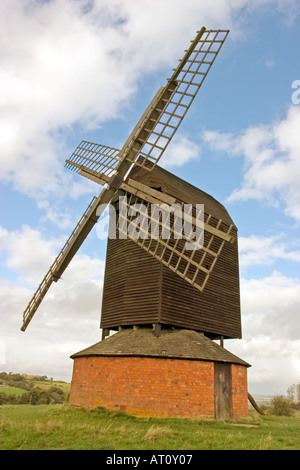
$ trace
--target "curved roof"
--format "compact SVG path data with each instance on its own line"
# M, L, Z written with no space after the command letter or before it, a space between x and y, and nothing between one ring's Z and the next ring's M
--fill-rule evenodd
M159 166L157 164L151 171L135 166L131 171L129 177L141 182L151 187L161 187L162 192L174 197L178 201L190 204L204 204L205 213L210 214L217 219L222 219L223 222L229 226L231 224L235 225L226 208L218 201L214 197L189 183Z

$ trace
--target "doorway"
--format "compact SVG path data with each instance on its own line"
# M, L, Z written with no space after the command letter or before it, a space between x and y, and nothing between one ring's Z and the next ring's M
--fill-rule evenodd
M219 363L214 363L214 384L215 406L215 419L232 419L232 398L231 375L231 364Z

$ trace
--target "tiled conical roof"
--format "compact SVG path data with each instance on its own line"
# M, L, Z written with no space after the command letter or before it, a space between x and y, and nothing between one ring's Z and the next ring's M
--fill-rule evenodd
M249 364L208 338L202 333L193 330L179 329L170 329L162 330L160 336L157 338L151 328L127 328L83 350L72 355L71 358L97 356L124 356L143 357L170 358L200 360L240 364L246 367L250 366Z

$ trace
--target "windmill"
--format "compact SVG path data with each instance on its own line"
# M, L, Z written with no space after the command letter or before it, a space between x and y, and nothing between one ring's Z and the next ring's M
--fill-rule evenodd
M73 355L74 363L70 397L70 405L89 408L100 406L109 409L118 409L136 414L197 416L202 415L219 418L247 416L248 408L246 362L224 349L223 339L241 337L237 228L225 208L211 196L158 166L159 161L185 116L228 35L229 30L207 30L203 27L197 34L164 87L159 89L126 141L121 150L83 140L66 162L66 167L103 186L102 192L92 200L39 286L24 312L21 330L25 331L52 283L57 282L107 206L110 210L110 218L101 317L102 341ZM110 330L117 330L117 334L109 335ZM220 345L213 341L220 338Z
M40 284L24 312L21 330L24 332L53 282L57 282L107 206L121 194L127 198L129 207L133 198L137 198L146 205L153 204L162 205L175 203L175 199L131 177L132 171L139 169L149 174L156 166L187 112L221 48L228 34L228 30L207 30L203 27L197 34L165 86L159 89L128 138L121 150L83 140L66 163L66 167L104 186L99 196L94 197ZM158 238L147 241L128 236L149 254L196 289L202 292L205 286L225 243L232 243L235 238L232 234L234 230L233 224L225 227L221 220L211 223L208 217L204 222L204 232L210 236L200 250L184 250L185 244L189 242L189 236L185 235L181 240L177 238L175 244ZM185 214L194 229L197 224L194 214ZM122 222L129 222L120 216L118 230L122 231Z

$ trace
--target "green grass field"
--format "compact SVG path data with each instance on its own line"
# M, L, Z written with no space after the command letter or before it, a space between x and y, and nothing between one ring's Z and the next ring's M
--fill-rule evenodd
M66 393L68 393L70 389L70 383L57 381L51 381L53 382L47 381L35 381L34 384L35 387L38 387L45 390L49 389L51 387L57 387L61 389Z
M24 393L26 393L26 390L19 388L11 386L7 386L7 387L0 388L0 392L5 394L12 395L20 396L21 395Z
M82 409L75 409L65 405L6 405L0 406L0 450L141 450L300 450L300 418L294 417L262 416L253 411L248 418L230 421L223 421L188 419L179 419L137 418L118 412L110 412L100 409L90 411Z

